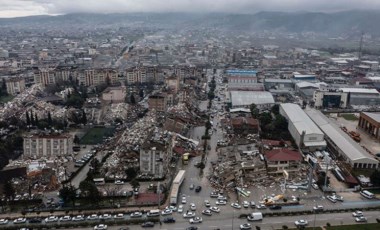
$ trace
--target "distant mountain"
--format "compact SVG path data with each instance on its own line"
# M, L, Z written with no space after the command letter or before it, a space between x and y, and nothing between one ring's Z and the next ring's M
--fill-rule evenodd
M293 13L275 12L261 12L254 14L232 14L218 13L202 14L180 13L140 13L118 14L90 14L84 13L70 14L58 16L36 16L6 19L0 19L0 27L7 26L47 26L70 27L88 25L100 26L123 25L137 23L143 23L144 25L157 26L161 28L171 28L188 26L195 27L216 27L231 30L256 31L268 30L272 31L293 32L311 32L324 33L330 35L336 35L365 32L380 36L380 26L377 24L380 20L380 11L361 11L357 10L332 13L300 12Z

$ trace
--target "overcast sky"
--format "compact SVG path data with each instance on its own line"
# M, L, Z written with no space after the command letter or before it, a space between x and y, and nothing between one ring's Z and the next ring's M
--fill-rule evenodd
M14 17L47 14L53 15L80 12L102 13L143 12L222 12L245 13L254 13L260 11L307 11L330 12L357 9L380 9L380 0L0 0L0 17Z

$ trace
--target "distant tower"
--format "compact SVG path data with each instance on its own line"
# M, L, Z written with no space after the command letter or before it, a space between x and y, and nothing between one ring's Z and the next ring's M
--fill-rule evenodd
M362 32L361 35L359 47L359 51L358 56L359 62L361 60L362 52L363 40L364 32Z

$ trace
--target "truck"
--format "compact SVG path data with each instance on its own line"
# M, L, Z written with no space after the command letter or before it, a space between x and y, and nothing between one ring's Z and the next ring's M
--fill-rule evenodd
M180 170L173 181L172 187L170 195L170 204L172 205L176 205L177 203L179 190L182 183L185 177L185 170Z
M261 212L254 212L247 216L248 221L259 221L263 219L263 216Z

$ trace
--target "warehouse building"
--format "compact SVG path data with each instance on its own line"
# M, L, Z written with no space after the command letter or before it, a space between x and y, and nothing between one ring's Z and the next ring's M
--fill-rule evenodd
M343 92L349 93L349 104L352 105L376 105L380 104L380 96L379 92L375 89L359 88L341 88L339 89Z
M329 89L331 90L318 90L314 91L314 95L313 99L315 107L322 108L346 108L348 105L348 93L340 90L333 90Z
M324 133L329 147L330 151L334 151L337 155L343 157L347 163L351 165L352 168L379 168L379 161L375 159L369 154L357 143L353 140L345 133L334 123L327 118L323 113L317 110L313 109L305 110L307 114Z
M293 138L298 146L303 149L307 149L313 151L323 149L326 147L326 143L324 139L324 134L314 123L301 108L299 105L290 103L285 103L280 105L280 114L286 118L288 122L288 129Z
M234 108L249 108L249 106L253 103L257 105L257 108L262 109L267 109L271 108L274 104L275 102L273 96L270 92L260 91L231 91L229 95L230 97L226 99L231 103L231 107Z

